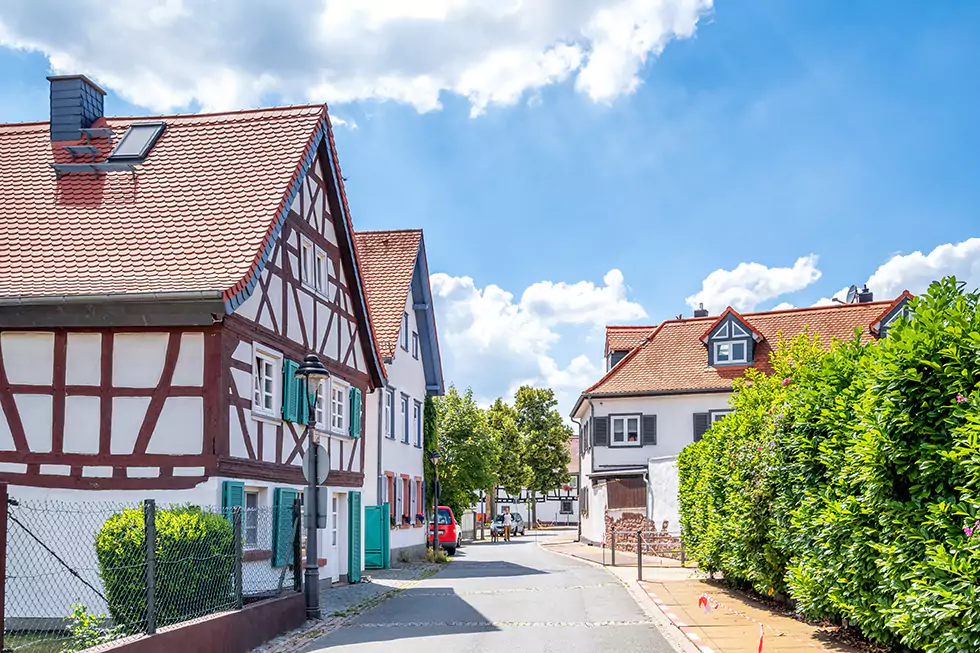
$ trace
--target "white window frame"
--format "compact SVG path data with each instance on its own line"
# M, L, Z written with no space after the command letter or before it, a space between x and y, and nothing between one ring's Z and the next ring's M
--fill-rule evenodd
M417 495L417 482L413 479L409 479L410 501L410 509L409 516L411 525L415 523L415 515L418 514Z
M338 533L339 527L338 523L339 519L339 499L336 493L331 496L331 546L337 546L338 542Z
M281 418L282 396L282 380L283 358L282 353L253 341L252 370L253 389L252 396L252 414L277 421ZM272 385L271 398L271 407L267 407L264 400L267 395L264 381L262 385L262 402L258 401L257 390L262 374L258 367L259 361L270 364L272 369L271 376Z
M641 419L641 414L623 414L621 415L609 415L610 427L609 442L611 447L637 447L642 446ZM636 441L629 441L629 436L628 425L630 420L636 420ZM622 422L623 428L622 427L623 440L618 443L615 439L615 427L617 421Z
M314 256L315 248L311 240L304 236L301 236L300 249L300 276L301 284L307 287L315 290L314 271Z
M324 379L320 381L317 393L315 406L314 410L315 414L315 429L323 431L327 430L329 409L328 404L329 400L327 396L328 388L328 379Z
M420 338L418 332L413 331L412 336L412 354L414 359L418 361L420 354Z
M245 488L244 493L244 507L242 520L243 538L243 545L246 550L254 550L259 548L259 537L258 533L259 529L260 497L260 489ZM255 503L254 512L250 512L248 505L248 500L250 496L255 496ZM254 538L251 542L249 539L250 529L249 521L254 521Z
M560 509L559 514L565 515L569 515L573 514L573 504L572 500L567 500L563 499L560 503ZM567 504L567 510L565 509Z
M404 311L402 316L401 337L401 348L407 352L409 350L408 341L409 315L407 311Z
M402 393L400 396L400 400L399 407L401 427L403 431L401 441L406 444L410 444L410 397L406 394Z
M713 342L714 360L716 364L732 364L747 363L748 348L748 342L745 340L725 340ZM735 358L734 353L734 344L742 344L743 352L741 358ZM724 350L724 357L722 357L722 350Z
M414 399L412 409L413 431L415 435L415 446L418 448L422 448L422 435L423 413L422 403Z
M394 393L392 389L384 389L382 396L382 430L383 436L389 439L394 439L394 426L393 422L394 404Z
M349 384L332 377L330 385L331 390L330 401L330 431L339 435L347 435L346 431L348 423L348 410L347 401L349 389ZM340 400L338 403L337 394L339 390ZM338 405L340 409L338 413Z
M722 409L720 410L709 410L709 425L719 421L731 413L733 411L730 409Z
M325 251L319 247L315 247L314 252L314 272L315 290L320 294L326 297L329 293L329 280L328 265L329 257Z

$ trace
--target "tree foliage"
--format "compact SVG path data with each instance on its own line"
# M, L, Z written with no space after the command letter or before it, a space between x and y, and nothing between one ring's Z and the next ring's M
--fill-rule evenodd
M527 461L527 439L517 428L518 412L499 397L486 411L488 424L494 437L498 441L501 454L497 484L512 496L517 496L523 488L528 487L532 480L532 470Z
M530 477L525 487L540 493L556 490L571 480L568 471L570 456L568 444L573 435L572 429L566 424L557 410L557 403L553 390L523 386L517 390L515 397L516 426L524 441L524 465L530 470Z
M440 483L440 502L459 514L474 504L479 492L496 484L500 457L499 443L489 427L485 413L476 403L470 388L461 394L451 385L445 396L436 399L438 430L435 438L441 457L438 467Z
M937 653L974 650L980 645L980 371L980 298L950 278L934 283L926 294L910 302L914 318L892 327L885 340L864 344L857 338L824 350L815 338L805 335L779 346L772 357L774 372L767 376L752 370L736 386L732 401L735 411L679 455L681 516L686 548L704 569L722 571L726 577L767 593L785 593L806 616L846 619L874 641Z

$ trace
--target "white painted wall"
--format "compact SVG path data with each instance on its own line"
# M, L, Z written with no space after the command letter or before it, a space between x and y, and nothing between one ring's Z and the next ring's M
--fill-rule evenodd
M394 392L395 427L394 438L382 437L380 449L382 484L386 486L385 472L394 472L397 484L405 473L412 479L423 476L423 449L417 447L413 414L414 403L418 402L424 407L426 387L421 348L417 359L413 357L412 344L412 333L419 333L419 328L412 305L411 294L406 288L405 311L409 313L407 351L401 348L401 333L392 360L385 365L388 378L388 391ZM379 389L367 396L366 442L365 477L364 496L366 505L377 505L384 499L379 494L378 459L379 449L377 445L381 423L383 391ZM425 530L422 526L404 529L397 528L390 531L390 545L392 551L424 544ZM408 409L409 443L404 442L404 422L400 413L401 394L409 395ZM403 512L400 494L395 513L400 523ZM417 511L425 513L424 506L419 506L417 500ZM426 504L431 501L426 497Z
M680 520L678 499L679 481L676 457L667 457L656 459L652 459L648 462L647 501L647 517L653 521L659 531L664 521L668 522L667 531L676 533L680 531Z

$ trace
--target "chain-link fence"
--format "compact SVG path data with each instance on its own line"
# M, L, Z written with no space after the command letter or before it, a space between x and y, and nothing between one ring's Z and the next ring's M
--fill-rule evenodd
M245 603L299 589L300 504L279 507L235 508L184 505L158 506L151 499L137 504L98 502L75 503L20 501L13 497L7 500L6 557L3 612L3 651L34 653L64 653L102 646L124 637L155 633L156 629L214 613L241 608Z

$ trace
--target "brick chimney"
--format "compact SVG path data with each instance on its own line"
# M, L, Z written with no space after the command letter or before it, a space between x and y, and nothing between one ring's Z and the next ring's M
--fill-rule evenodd
M873 294L872 292L865 283L863 287L857 294L857 299L858 303L869 303L873 301Z
M703 303L699 303L699 308L694 310L694 317L696 318L707 317L709 314L708 310L703 308Z
M50 137L52 141L75 140L81 138L80 129L89 128L99 118L103 116L103 99L106 92L84 75L47 76L50 86Z

